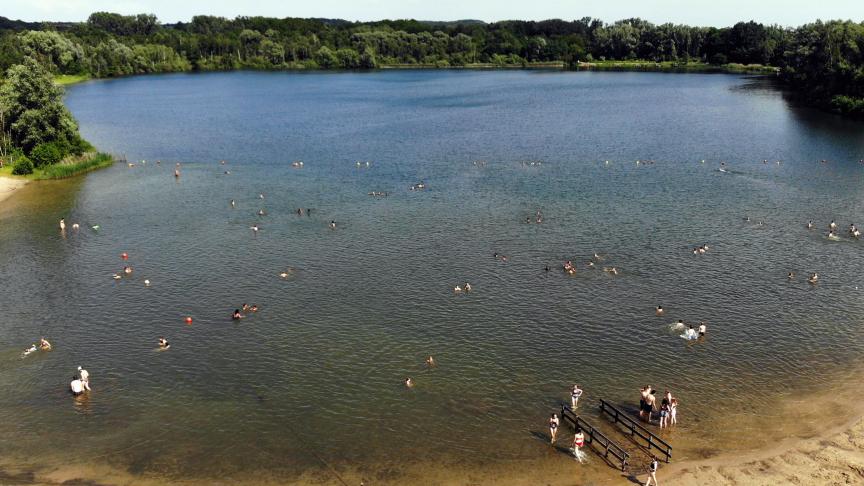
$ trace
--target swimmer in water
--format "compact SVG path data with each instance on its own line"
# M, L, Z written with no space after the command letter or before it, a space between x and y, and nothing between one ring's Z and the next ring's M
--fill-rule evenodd
M336 224L335 220L331 220L331 222L329 224L330 229L336 229Z
M466 292L470 292L472 289L471 284L466 282L463 287Z
M256 235L259 230L260 229L258 225L257 224L250 227L250 228Z
M810 284L814 284L818 283L818 281L819 277L817 273L814 272L808 279L808 281Z
M169 342L163 337L159 337L158 340L158 344L161 349L168 349L170 346Z
M833 230L835 230L837 226L835 221L833 219L829 225L829 229L833 232Z
M83 386L87 391L91 391L89 384L89 372L85 369L78 365L77 369L79 373L80 380Z
M435 367L436 365L436 363L433 357L430 355L425 361L426 365L429 367Z
M134 272L133 271L132 267L126 266L125 266L123 270L123 273L126 275L130 275Z
M547 263L544 268L544 271L548 273L550 270L549 266L548 265Z
M458 285L454 287L454 292L457 293L461 293L463 289L459 286Z
M679 319L674 325L675 328L681 328L685 327L685 322L684 324L683 320Z
M664 315L664 310L661 304L656 307L655 314L656 316L660 316Z
M688 340L689 339L693 339L697 337L697 335L696 331L693 327L691 324L685 334Z
M581 450L585 443L584 434L581 428L577 428L575 433L572 447L574 455L581 463L583 453Z
M151 283L149 280L150 279L145 279L144 282L145 286L149 287Z
M179 168L178 168L174 170L174 176L175 178L179 178L180 176L180 172Z
M248 304L244 303L243 303L241 307L242 311L245 312L249 311L250 308Z
M40 337L40 344L39 346L41 350L51 350L52 346L44 337Z
M808 230L811 230L813 227L813 223L811 219L807 224L806 226Z
M22 352L22 357L25 356L26 356L36 351L37 351L37 346L34 344L32 344L30 348L25 349L23 353Z
M250 308L250 311L254 313L256 313L257 312L259 308L258 306L253 304Z
M232 315L232 319L235 320L239 320L245 317L241 314L240 309L235 309L235 310Z
M264 216L266 214L264 210L262 209L260 209L257 214L259 215L257 216Z
M73 223L72 228L74 231L78 231L80 227L78 223Z
M236 205L236 203L234 199L231 199L230 204L233 209Z
M118 280L122 279L122 276L120 274L116 273L112 275L112 277L113 279Z
M557 436L557 430L560 424L560 420L555 412L553 413L549 420L549 427L551 439L550 438L550 443L554 444Z
M59 222L59 227L61 231L65 231L66 227L65 221L62 217Z
M707 327L705 323L704 322L700 322L700 324L698 328L698 334L700 337L704 337L706 333L707 329Z
M789 280L793 280L795 277L795 273L790 271L787 276L787 277Z
M413 388L415 385L414 381L409 377L407 377L404 382L405 386L408 388Z

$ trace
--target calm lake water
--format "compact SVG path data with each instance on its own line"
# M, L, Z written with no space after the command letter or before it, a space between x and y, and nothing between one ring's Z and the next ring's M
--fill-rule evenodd
M155 76L85 83L68 89L67 102L87 139L100 148L147 164L119 165L74 180L28 186L0 208L0 389L0 441L11 464L93 464L159 480L314 481L337 484L413 482L411 472L524 464L549 458L545 422L577 382L584 387L583 414L607 431L615 429L595 415L599 397L632 409L644 384L672 390L682 402L678 429L664 434L681 459L770 438L778 403L855 381L864 350L863 243L845 236L849 223L864 224L864 124L792 106L766 80L730 75L617 73L402 71L353 74L227 73ZM701 342L685 343L668 325L678 319L708 322L709 335ZM90 370L93 393L85 400L74 400L66 390L78 364ZM612 470L596 464L582 470L561 454L551 458L599 481ZM44 334L56 350L20 358L22 350ZM261 306L260 312L235 323L229 313L244 302ZM124 266L120 253L127 251L134 275L117 282L110 277ZM61 235L56 226L60 217L83 228ZM824 237L831 219L840 225L840 242ZM569 258L578 265L575 277L559 268ZM468 281L474 291L456 296L452 287ZM169 338L171 349L157 353L157 336ZM695 257L691 249L708 242L709 253ZM422 365L430 353L440 363L434 370ZM820 273L817 287L805 282L808 272ZM603 259L592 269L586 265L596 251ZM524 222L541 209L543 224ZM418 384L409 391L401 383L408 375ZM182 177L171 177L175 162L182 162ZM621 270L616 277L601 271L604 265ZM313 208L310 216L296 216L296 208ZM422 180L427 191L408 190ZM655 318L658 303L668 314Z

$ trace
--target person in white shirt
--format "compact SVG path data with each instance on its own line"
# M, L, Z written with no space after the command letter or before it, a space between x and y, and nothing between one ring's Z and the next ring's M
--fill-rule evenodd
M84 391L84 387L81 381L78 377L74 376L70 384L70 388L73 395L81 395Z
M698 333L700 337L703 336L705 336L706 332L706 324L703 322L701 322L698 329Z

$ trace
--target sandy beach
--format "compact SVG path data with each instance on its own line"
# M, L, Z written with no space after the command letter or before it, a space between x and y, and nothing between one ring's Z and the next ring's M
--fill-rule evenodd
M0 203L14 193L14 191L27 184L30 181L23 179L15 179L7 177L0 177Z

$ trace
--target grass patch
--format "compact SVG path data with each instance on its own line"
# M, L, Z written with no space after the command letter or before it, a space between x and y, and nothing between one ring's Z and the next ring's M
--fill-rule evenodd
M634 71L686 72L713 72L770 74L779 72L778 68L759 64L741 64L733 63L718 65L699 62L677 62L669 61L657 62L641 60L606 60L602 61L580 62L578 67L584 69Z
M91 79L91 76L88 74L63 74L55 76L53 80L55 84L60 85L70 85L83 82Z
M71 177L91 171L110 166L114 163L114 159L111 155L102 153L90 153L78 157L68 158L61 162L38 169L33 174L35 180L40 180L61 179Z

